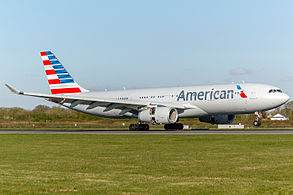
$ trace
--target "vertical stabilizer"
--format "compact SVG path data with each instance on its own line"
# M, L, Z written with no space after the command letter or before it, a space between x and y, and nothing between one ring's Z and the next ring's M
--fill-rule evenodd
M87 92L89 91L85 89L78 85L71 76L61 63L56 57L53 52L49 51L42 51L44 52L40 52L42 60L44 65L45 71L49 84L51 91L52 94L67 94L80 93Z

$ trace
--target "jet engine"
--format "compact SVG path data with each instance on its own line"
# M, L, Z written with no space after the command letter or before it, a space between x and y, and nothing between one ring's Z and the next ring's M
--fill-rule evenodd
M205 116L199 117L199 119L201 122L205 122L213 124L226 124L233 123L235 119L235 115L209 115Z
M149 108L140 112L139 111L138 118L140 122L151 122L154 124L172 124L177 122L178 120L178 113L176 109L175 108L167 107L152 107L154 108Z

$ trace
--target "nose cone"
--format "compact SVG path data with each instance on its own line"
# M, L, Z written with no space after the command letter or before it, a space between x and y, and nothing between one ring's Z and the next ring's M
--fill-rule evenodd
M287 94L283 93L276 93L275 95L274 93L273 102L278 106L280 106L284 104L289 100L289 96Z
M283 93L278 95L281 95L279 97L280 103L284 104L285 103L291 98L287 95L288 94Z
M268 95L263 99L262 100L260 104L267 105L267 107L265 108L270 109L275 108L280 106L284 104L289 100L289 96L287 94L283 93L273 93Z

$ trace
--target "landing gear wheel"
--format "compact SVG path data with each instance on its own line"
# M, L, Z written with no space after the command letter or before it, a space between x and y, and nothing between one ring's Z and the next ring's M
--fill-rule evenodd
M253 123L254 126L261 126L261 117L262 115L257 112L255 112L255 117L256 117L254 122Z
M142 124L138 123L136 124L130 124L129 129L131 131L148 131L149 129L149 125L147 124Z
M177 129L179 130L183 130L184 126L182 123L177 123Z
M136 124L130 124L129 129L129 131L136 131Z
M183 130L184 125L181 123L175 123L173 124L165 124L164 127L165 130Z
M261 126L261 121L259 120L255 120L253 123L254 126Z
M141 130L145 131L149 131L149 125L147 124L141 124L142 126L141 125Z

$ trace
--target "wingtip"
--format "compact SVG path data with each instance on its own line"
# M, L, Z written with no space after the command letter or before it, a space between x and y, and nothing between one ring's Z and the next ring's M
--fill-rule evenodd
M5 84L6 87L12 92L16 94L20 94L20 95L24 93L22 92L8 84Z

